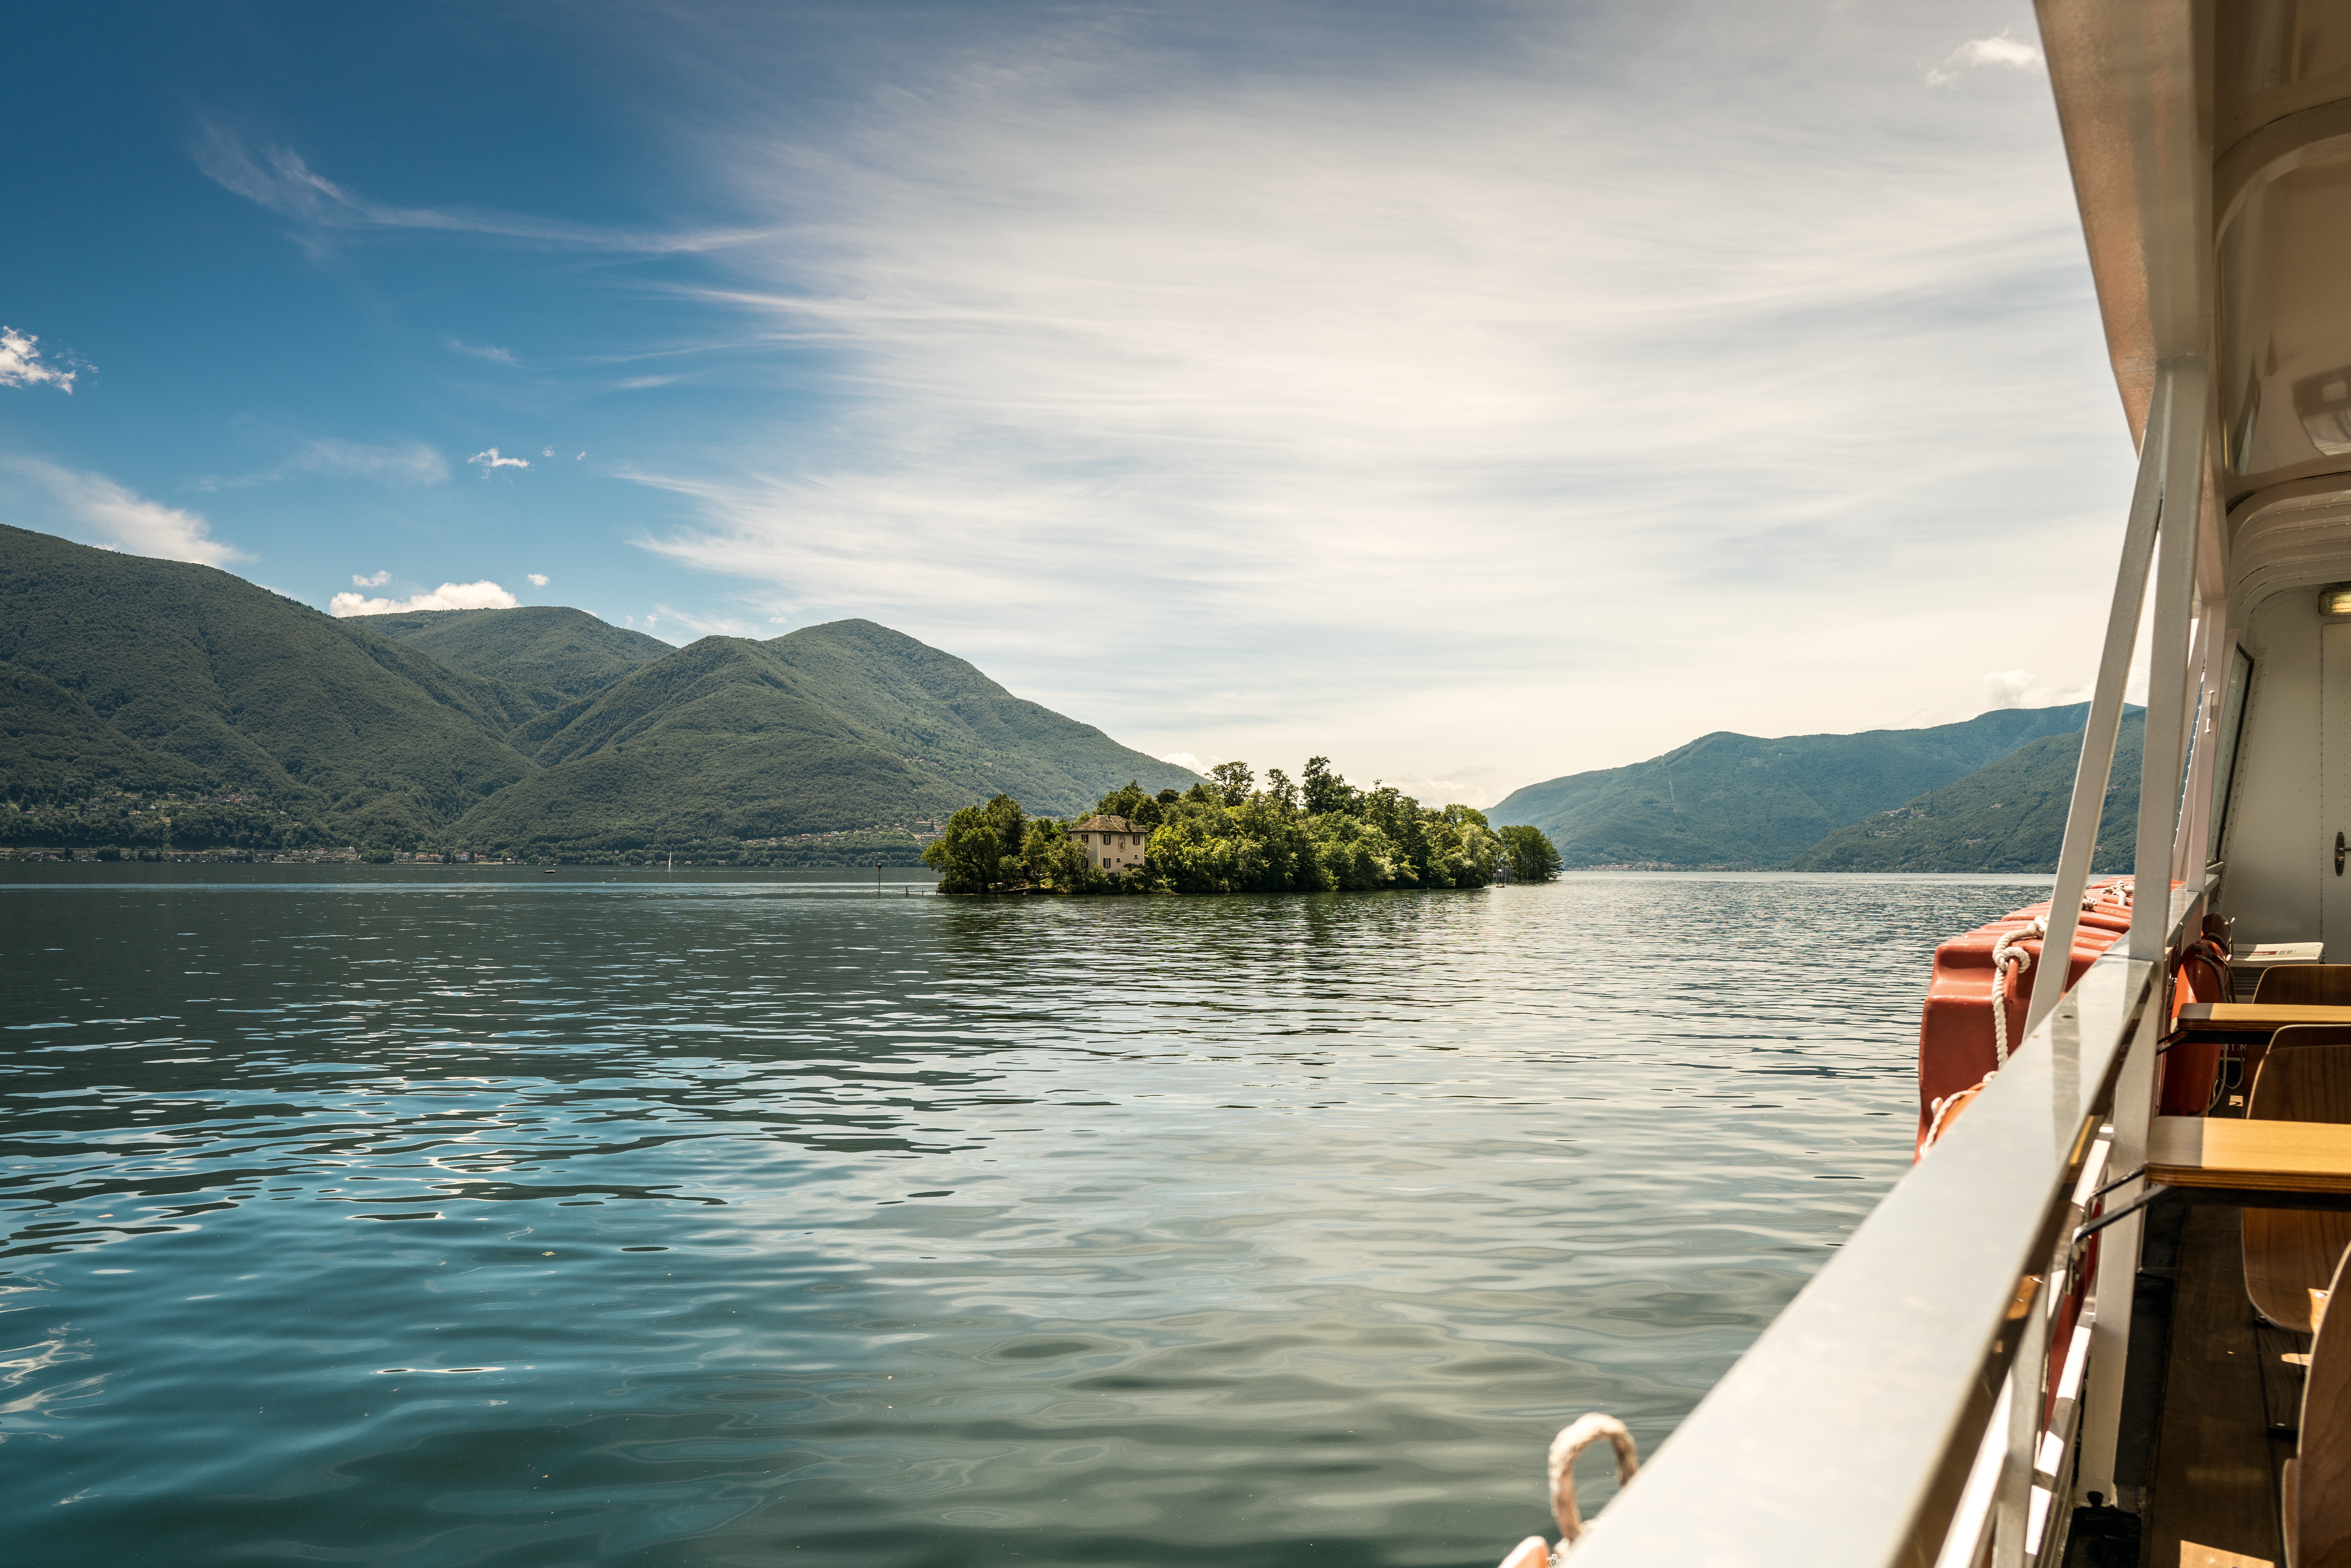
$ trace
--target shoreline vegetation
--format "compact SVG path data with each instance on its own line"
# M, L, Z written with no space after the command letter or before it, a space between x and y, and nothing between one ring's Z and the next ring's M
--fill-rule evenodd
M1482 812L1464 805L1427 808L1389 785L1360 789L1332 771L1327 758L1310 758L1298 780L1269 768L1261 789L1248 764L1222 763L1201 784L1148 793L1134 781L1102 797L1092 810L1074 819L1032 818L1007 793L956 812L922 856L939 874L942 894L1173 894L1474 887L1489 885L1505 865L1515 881L1549 881L1560 874L1560 856L1546 836L1533 828L1492 829ZM1142 866L1113 872L1094 864L1070 830L1090 817L1119 817L1147 840Z

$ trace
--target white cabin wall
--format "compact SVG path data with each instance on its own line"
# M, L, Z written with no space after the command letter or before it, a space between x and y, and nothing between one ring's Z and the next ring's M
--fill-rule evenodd
M2239 943L2322 940L2322 876L2332 871L2321 841L2332 842L2321 821L2322 676L2320 623L2314 592L2286 591L2271 596L2253 612L2241 643L2255 662L2220 855L2227 862L2220 911L2237 919L2234 939ZM2327 953L2330 962L2351 962L2351 953Z

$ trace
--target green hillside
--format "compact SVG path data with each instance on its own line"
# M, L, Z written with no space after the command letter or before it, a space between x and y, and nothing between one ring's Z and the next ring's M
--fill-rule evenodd
M2080 735L2053 735L2030 743L1964 779L1828 835L1796 862L1798 869L1822 871L2048 872L2055 868L2080 751ZM2134 862L2144 715L2133 710L2121 724L2093 870L2128 873Z
M230 790L247 792L296 816L360 836L425 834L533 770L498 733L544 706L510 686L481 680L211 567L120 555L0 525L0 658L72 694L117 737ZM95 789L114 765L92 755L87 783ZM43 788L80 788L59 776Z
M1555 779L1518 789L1487 814L1496 825L1534 825L1549 834L1570 866L1635 863L1693 867L1773 867L1788 865L1832 832L1951 783L2030 742L2078 730L2086 718L2086 704L2063 707L1998 710L1962 723L1919 729L1762 738L1719 731L1646 762Z
M866 621L845 621L762 642L712 637L679 650L567 609L525 609L337 620L212 568L118 554L0 526L0 843L282 846L322 840L391 849L459 847L601 856L673 848L721 857L749 852L779 859L864 852L864 840L810 839L893 827L911 857L904 826L1011 790L1050 810L1072 812L1132 779L1155 790L1197 780L1086 726L1013 695L966 662Z
M945 816L977 799L1015 790L1051 812L1075 813L1103 792L1133 779L1151 789L1188 787L1197 776L1115 743L1098 730L1014 696L966 662L867 621L848 621L799 630L767 643L710 636L633 672L595 696L550 714L513 736L546 770L475 809L456 830L470 842L577 852L621 850L635 843L834 831Z
M106 723L78 695L42 675L13 664L0 664L0 798L31 807L57 805L98 792L202 793L216 786L216 778L182 759L148 750Z
M584 612L566 607L524 607L512 609L423 612L351 618L350 622L396 640L452 667L477 676L555 692L567 700L590 695L641 666L675 652L673 645L643 632L611 625Z

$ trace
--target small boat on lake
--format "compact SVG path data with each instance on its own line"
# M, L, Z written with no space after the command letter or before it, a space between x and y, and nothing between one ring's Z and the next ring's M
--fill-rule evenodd
M1922 1018L1917 1164L1573 1547L1576 1568L1765 1564L1824 1568L2351 1564L2351 1312L2326 1312L2351 1238L2351 6L2282 0L2041 0L2041 29L2122 410L2139 452L2095 689L2052 899L1944 944ZM2137 821L2132 842L2095 844L2145 604L2150 663Z

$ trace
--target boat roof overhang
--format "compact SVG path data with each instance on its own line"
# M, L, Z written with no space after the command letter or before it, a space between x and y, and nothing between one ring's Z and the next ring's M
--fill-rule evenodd
M2335 0L2039 0L2039 17L2114 371L2134 441L2143 440L2158 363L2200 355L2212 368L2206 481L2198 556L2199 597L2230 604L2229 621L2241 626L2260 601L2291 589L2351 580L2351 8Z

